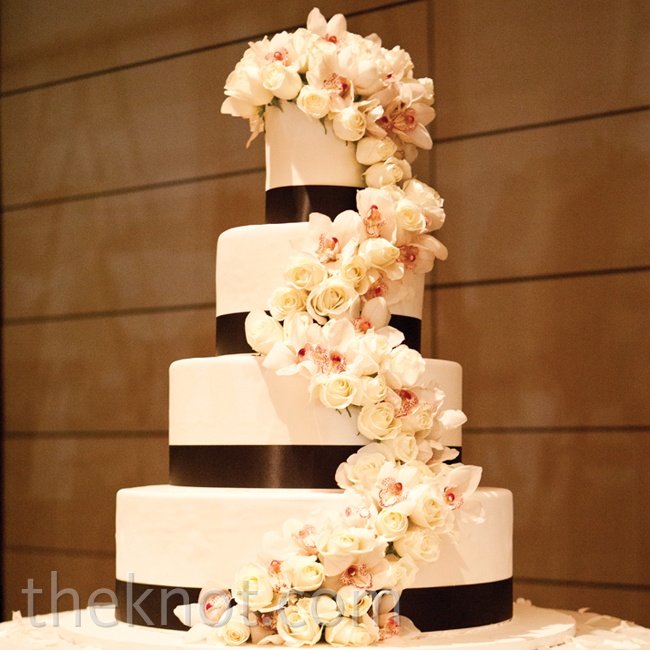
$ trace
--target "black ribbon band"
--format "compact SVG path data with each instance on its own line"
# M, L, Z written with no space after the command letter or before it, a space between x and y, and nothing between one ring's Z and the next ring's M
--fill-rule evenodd
M410 618L422 632L469 628L502 622L512 618L512 578L499 581L478 584L412 589L408 589L403 592L395 609L400 614ZM116 592L117 600L116 619L129 624L179 630L187 629L176 616L173 611L176 606L198 602L200 589L152 585L116 580Z
M117 579L116 584L117 605L115 614L117 620L128 624L184 631L188 629L173 612L178 605L188 605L198 602L200 592L200 588L184 588L144 584L124 581Z
M217 326L216 349L217 356L228 354L247 353L253 352L246 339L244 322L248 313L238 312L239 313L223 314L216 317ZM416 351L421 351L421 319L393 314L390 320L390 325L402 332L405 337L404 343Z
M353 446L280 445L226 445L222 446L196 445L169 445L170 485L200 487L223 487L283 489L338 489L334 476L338 466L358 449ZM450 462L461 462L462 447L450 447L459 451L459 455ZM253 466L262 471L250 471Z
M358 449L354 446L280 445L240 445L208 446L169 445L170 467L170 484L180 486L205 487L334 489L338 487L334 479L337 467Z
M333 219L340 213L349 209L356 210L356 194L360 188L340 186L318 185L308 185L306 186L290 186L273 188L266 191L266 208L265 217L266 223L283 223L308 221L310 212L319 212Z
M398 604L398 613L411 619L417 628L424 632L468 628L502 622L512 618L513 610L513 579L509 578L499 581L475 584L429 588L406 589L402 594Z

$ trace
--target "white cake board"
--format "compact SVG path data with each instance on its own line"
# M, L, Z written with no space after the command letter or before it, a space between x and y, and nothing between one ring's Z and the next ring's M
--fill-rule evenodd
M523 603L515 603L513 617L510 621L484 627L453 631L425 633L414 639L405 640L401 643L396 639L379 644L380 648L387 650L402 650L409 648L444 650L536 650L541 647L560 644L575 632L575 621L571 616L554 610L539 608ZM170 648L184 650L222 647L217 645L189 644L184 641L185 633L124 624L116 621L112 607L102 607L91 610L84 610L62 613L59 617L59 636L72 644L105 650L162 650Z

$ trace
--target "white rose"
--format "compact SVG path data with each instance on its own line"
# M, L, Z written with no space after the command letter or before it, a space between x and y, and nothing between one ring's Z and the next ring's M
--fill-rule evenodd
M440 550L440 543L438 535L429 530L411 525L405 534L401 537L393 542L393 546L400 556L405 557L409 557L419 563L423 562L428 563L435 561L438 558Z
M418 352L405 345L399 345L391 351L388 357L384 362L382 369L385 373L388 384L393 388L401 388L404 386L415 386L425 369L425 364L424 360Z
M344 616L351 617L358 617L362 616L368 612L373 603L372 597L367 592L352 585L345 585L337 591L337 601L341 612Z
M356 151L356 156L358 163L369 166L384 161L395 154L397 148L396 144L389 138L380 139L372 136L367 136L358 141Z
M304 85L300 91L296 103L299 109L309 116L315 119L321 119L328 115L330 108L330 98L329 94L326 90L315 88L309 85Z
M261 310L257 309L250 312L245 319L245 331L247 341L253 350L262 354L267 354L276 342L283 340L283 329L279 322Z
M401 425L398 419L395 418L395 411L393 406L387 402L378 402L380 403L364 406L362 407L358 416L357 425L361 434L371 440L381 440L393 438L399 434Z
M314 386L310 387L312 394L316 394L323 405L327 407L341 410L346 408L354 402L360 386L359 378L349 373L342 372L328 375L316 375L314 381Z
M280 287L273 291L269 300L269 309L273 318L277 320L283 320L295 313L304 311L306 304L307 292L293 287L286 286Z
M320 624L329 625L341 617L340 611L336 602L333 598L328 595L320 595L309 599L310 611L313 618Z
M370 166L364 173L366 183L368 187L380 188L387 185L396 184L411 177L411 171L409 163L405 160L400 159L393 157L389 157L386 161L377 163Z
M361 378L361 390L360 388L361 400L359 405L364 406L378 403L384 400L387 394L388 388L383 375L378 375L373 377L365 376Z
M423 212L418 205L408 198L399 199L395 207L396 220L399 227L410 232L415 232L419 233L425 231L427 227L427 220Z
M290 557L282 563L282 572L289 578L292 588L302 591L314 591L320 587L324 579L324 574L323 565L318 562L315 556L294 555Z
M389 446L395 457L395 459L404 463L415 460L418 457L419 449L416 439L412 435L402 434L384 442Z
M274 61L262 69L261 78L263 85L277 97L281 99L290 100L297 96L302 86L302 81L299 74L295 70L279 61Z
M244 566L237 571L231 591L234 599L240 604L244 605L254 611L259 611L270 606L274 600L274 591L273 586L266 570L260 565L251 563Z
M229 616L229 612L226 613L215 628L215 632L214 636L216 641L228 645L241 645L249 640L251 632L251 627L249 622L244 616L240 615Z
M342 463L338 468L335 477L337 484L343 489L360 486L370 486L374 484L381 469L387 459L386 455L380 452L371 453L360 451L350 456L346 462Z
M312 646L321 639L322 629L312 616L307 608L292 605L287 607L280 612L277 622L277 627L278 635L281 637L285 644L294 647L299 647L305 645Z
M369 331L361 338L360 352L368 355L372 362L378 366L384 361L391 351L390 343L387 337L371 331Z
M358 294L363 295L368 289L370 285L370 280L367 273L368 269L366 261L361 255L354 255L343 260L341 264L340 271L341 277L346 281L352 284Z
M383 238L370 238L363 241L359 247L359 254L363 256L369 266L380 269L392 280L400 279L403 275L404 269L403 265L398 262L400 255L400 249L392 244L387 240Z
M366 615L359 621L349 618L343 618L336 624L329 627L325 628L325 638L328 643L334 646L368 646L374 643L378 639L379 633L377 625Z
M253 107L264 106L273 100L273 93L264 87L261 79L260 70L256 63L241 60L235 68L228 76L225 85L225 94L231 99L235 101L229 104L236 107L241 103L245 103ZM241 115L245 117L249 117L249 115Z
M288 284L299 290L310 290L322 282L327 278L327 270L321 263L312 256L308 254L299 254L291 258L289 265L284 274L284 278Z
M411 521L416 525L433 530L444 528L448 521L450 510L446 503L444 497L433 489L427 489L416 499L415 506L410 515Z
M414 432L429 431L433 428L435 420L436 411L434 405L427 402L421 403L409 414L402 418L403 429Z
M445 218L445 213L443 207L444 201L436 191L436 190L424 183L416 179L410 179L404 183L403 188L406 197L418 205L422 210L426 218L428 230L437 230L444 224Z
M387 556L390 568L389 570L393 577L393 582L396 586L396 589L401 590L407 588L412 585L419 569L411 557L407 556L399 558L392 554Z
M349 106L341 111L334 114L333 119L333 129L336 136L343 140L350 141L356 141L361 139L365 133L366 129L366 116L353 106Z
M407 531L409 524L408 516L403 513L387 508L380 510L375 523L375 527L378 534L388 541L393 541L402 536Z
M352 284L335 276L330 278L314 289L310 292L306 302L306 307L307 311L315 320L321 324L325 323L328 317L340 315L348 310L358 296Z

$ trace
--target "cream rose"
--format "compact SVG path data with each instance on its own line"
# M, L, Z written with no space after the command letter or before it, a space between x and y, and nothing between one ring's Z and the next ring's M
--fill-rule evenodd
M297 71L290 66L286 66L280 61L273 61L262 69L261 74L261 81L265 88L272 92L274 96L281 99L290 100L297 96L302 86L302 81Z
M333 129L336 136L343 140L350 141L356 141L361 139L365 133L366 129L366 118L355 106L348 106L340 112L335 113L333 117Z
M380 511L376 519L375 526L378 534L389 542L395 540L403 535L407 531L409 524L408 516L403 513L393 510L389 508L385 508Z
M302 290L297 289L294 287L287 286L280 287L273 291L269 299L269 309L274 319L283 320L298 312L304 311L306 304L307 292Z
M417 442L413 435L402 434L391 439L384 441L389 447L397 460L403 463L415 460L418 456L419 450Z
M274 591L273 586L266 570L260 565L250 563L240 568L235 575L235 577L231 591L236 602L249 608L254 611L259 611L268 607L274 602Z
M392 388L401 388L404 386L415 386L425 369L425 364L424 360L418 352L405 345L400 345L393 349L388 357L383 364L382 369L385 373L387 382Z
M368 276L368 267L365 259L359 255L355 255L343 260L341 264L340 271L341 277L346 281L352 284L358 294L363 295L368 289L370 285L370 280Z
M284 274L284 278L287 283L298 290L310 290L324 281L327 277L327 269L317 260L313 256L306 254L299 254L291 259L289 265Z
M389 138L380 139L372 136L367 136L358 141L356 151L356 156L358 163L369 166L384 161L395 154L397 148L396 144Z
M417 566L411 557L407 556L399 558L392 554L387 556L389 564L389 570L392 576L393 582L397 590L401 590L407 588L412 585L417 574L418 569Z
M377 375L373 377L367 376L361 377L361 390L360 388L361 399L359 405L363 406L375 404L384 400L386 397L388 389L386 382L383 375Z
M401 537L393 542L394 547L401 557L409 557L416 562L422 562L429 563L434 561L438 558L440 550L440 543L438 535L429 530L413 525L411 525L405 534Z
M306 305L307 312L320 324L324 324L328 317L341 315L349 309L358 296L352 284L334 276L330 278L314 289L309 294L307 298Z
M337 591L337 601L340 610L343 615L349 617L360 617L367 613L370 609L373 603L371 595L364 590L352 585L345 585Z
M427 221L423 212L416 203L407 198L403 198L398 201L395 207L396 220L399 227L407 231L419 233L424 232L427 228Z
M379 452L369 453L362 450L350 456L347 461L339 465L335 477L337 484L343 489L360 486L365 487L373 485L376 480L380 470L387 460L387 456L383 453Z
M366 615L359 621L347 617L343 618L337 623L329 627L325 628L325 638L328 643L334 646L368 646L375 642L378 638L379 632L378 627L371 618Z
M311 393L317 395L320 402L326 407L340 410L346 408L354 403L360 387L360 381L358 377L349 373L341 372L343 373L333 373L329 375L316 375L310 389Z
M230 113L233 107L241 109L245 104L251 107L264 106L273 100L273 93L264 87L261 79L260 70L256 63L242 59L226 79L225 88L225 93L228 97L224 102L222 112ZM245 117L249 117L253 114L233 113Z
M300 91L297 98L296 103L299 109L309 116L315 119L321 119L328 115L330 108L330 98L329 94L326 90L315 88L309 85L304 85Z
M247 642L251 634L251 629L250 622L244 616L237 614L230 617L228 611L219 622L215 628L214 641L222 643L226 645L240 645Z
M294 555L290 557L282 563L282 569L284 574L289 578L292 588L301 591L314 591L320 587L324 579L324 572L323 565L318 562L315 556Z
M268 354L275 343L283 340L283 330L281 325L273 318L269 316L262 310L257 309L250 312L245 319L245 331L247 341L253 350L262 354Z
M447 505L442 494L436 493L435 489L427 489L420 494L416 500L414 508L410 515L411 522L417 525L432 530L439 529L444 529L449 519L450 509Z
M400 433L401 423L395 417L395 410L391 403L385 402L378 403L362 407L358 417L357 424L360 433L370 440L383 440L396 437Z
M338 606L335 600L328 595L320 595L307 599L302 599L300 602L309 600L309 610L313 618L320 624L328 625L339 619L341 616Z
M396 184L411 177L411 169L409 163L405 160L399 159L395 157L389 157L386 161L377 163L369 167L364 173L367 186L376 188L380 188L387 185Z
M384 272L390 280L395 280L399 279L403 276L404 270L403 264L398 263L400 255L400 249L392 244L387 240L383 238L370 238L363 241L359 247L359 253L366 261L368 266L377 268Z
M277 622L277 627L278 635L281 637L285 644L294 647L298 647L306 645L311 646L319 641L323 630L310 613L308 608L293 605L287 607L280 612Z
M443 207L444 201L435 189L416 179L410 179L404 183L403 188L406 197L418 205L423 212L427 221L427 230L437 230L444 224L445 218L445 213Z

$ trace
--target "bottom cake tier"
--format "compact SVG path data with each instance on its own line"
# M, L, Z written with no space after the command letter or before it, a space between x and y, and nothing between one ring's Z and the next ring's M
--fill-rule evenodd
M319 509L335 510L343 506L343 493L337 490L207 488L162 485L123 489L117 494L116 546L117 618L130 623L184 630L172 610L178 605L197 601L200 590L209 583L229 587L237 569L257 559L264 533L279 529L287 519L304 519ZM467 628L509 620L512 614L512 495L508 490L497 488L480 488L466 501L474 503L472 511L480 516L459 517L458 539L443 541L439 559L419 571L414 584L402 593L398 612L412 619L417 627L424 631Z

